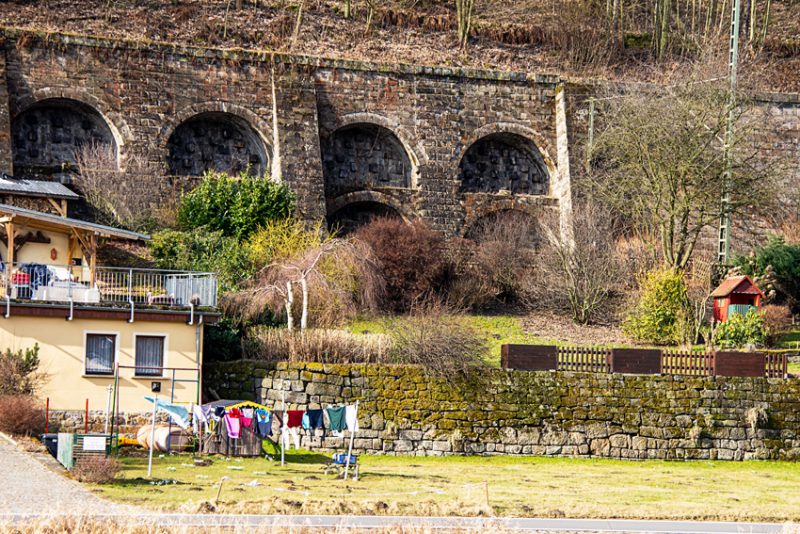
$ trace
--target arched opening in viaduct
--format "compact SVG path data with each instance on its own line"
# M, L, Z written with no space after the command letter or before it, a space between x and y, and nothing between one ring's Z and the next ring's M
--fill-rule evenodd
M413 168L409 155L399 138L386 127L367 123L359 123L342 127L323 140L321 147L326 198L333 198L345 193L360 190L387 187L411 188Z
M463 234L465 238L480 243L501 242L507 245L512 242L517 246L533 249L538 249L543 243L544 239L541 216L521 209L510 208L487 212L479 216L465 228Z
M259 176L264 174L269 168L270 156L265 143L257 131L244 119L234 114L222 112L204 112L191 117L177 126L167 141L169 170L172 175L183 176L199 176L210 170L235 174L243 171L249 167L250 173Z
M514 133L498 132L480 138L467 149L459 164L460 184L461 192L474 193L494 193L505 191L517 194L544 195L548 194L550 177L541 152L532 140Z
M11 124L12 150L12 157L14 172L16 176L50 179L68 179L69 173L74 170L78 152L84 145L107 145L115 167L118 159L118 145L109 125L98 111L86 104L75 100L63 98L53 98L37 102L14 117Z
M360 227L379 217L393 217L402 218L401 214L394 208L386 204L375 201L359 201L350 203L328 215L327 219L328 229L337 231L338 235L346 235L351 233Z

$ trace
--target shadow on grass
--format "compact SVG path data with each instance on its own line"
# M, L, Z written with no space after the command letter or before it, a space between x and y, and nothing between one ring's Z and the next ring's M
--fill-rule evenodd
M126 487L153 487L170 486L193 485L190 483L172 479L150 478L135 477L137 478L125 478L115 479L112 483L108 484L109 486Z
M314 464L323 465L329 463L331 461L329 456L320 453L306 452L286 452L284 456L286 463L301 464ZM276 459L280 459L279 453Z

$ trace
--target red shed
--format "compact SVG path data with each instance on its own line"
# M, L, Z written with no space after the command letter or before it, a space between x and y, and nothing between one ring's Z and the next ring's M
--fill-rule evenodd
M746 314L751 307L759 308L763 294L747 275L726 278L711 294L713 301L713 317L716 322L725 322L732 314Z

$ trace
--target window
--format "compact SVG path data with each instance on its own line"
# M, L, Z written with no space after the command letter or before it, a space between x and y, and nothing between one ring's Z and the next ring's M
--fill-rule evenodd
M114 370L116 335L112 334L86 334L85 373L88 375L112 375Z
M138 376L162 376L163 372L164 346L165 337L161 336L136 336L135 359L135 374Z

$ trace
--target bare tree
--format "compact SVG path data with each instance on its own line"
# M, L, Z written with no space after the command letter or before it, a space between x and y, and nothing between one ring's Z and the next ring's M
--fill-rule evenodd
M149 179L160 174L159 170L144 157L132 157L128 162L126 171L118 167L116 150L113 146L101 143L89 143L81 146L75 152L77 172L74 178L75 185L85 197L87 202L95 210L95 215L105 223L136 229L140 228L152 219L168 215L168 206L162 206L164 213L154 213L151 206L152 192L145 187L131 188L124 185L131 180Z
M317 318L317 323L329 323L355 312L357 308L376 309L383 287L383 283L369 247L358 240L331 238L316 246L299 252L293 256L271 263L262 269L251 287L230 297L231 306L247 316L257 316L267 307L278 313L286 312L288 330L294 330L296 307L295 292L299 287L300 299L300 330L308 328L313 294L324 303L329 316Z
M739 101L736 111L736 135L732 144L733 176L726 184L724 138L728 115L727 90L723 83L687 83L616 97L605 101L604 128L596 138L590 182L598 196L643 236L658 235L662 260L669 266L683 270L690 260L703 230L717 228L721 207L721 191L727 186L732 198L730 207L732 214L750 218L775 206L778 174L774 162L756 158L757 148L748 137L754 129L747 102Z
M475 5L475 0L455 0L457 16L457 27L459 42L462 48L466 49L471 29L473 16Z
M580 215L580 223L575 225L573 241L568 243L562 239L556 221L550 221L542 227L548 243L543 247L539 270L540 281L537 285L540 291L539 298L548 300L551 307L560 305L567 309L575 322L585 324L597 320L602 313L606 311L615 287L619 284L619 262L615 249L608 211L591 202L585 202L577 206L575 213Z

